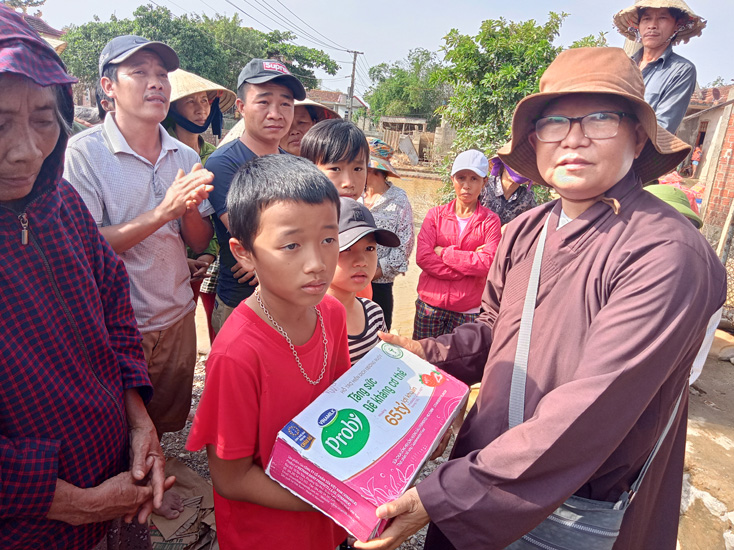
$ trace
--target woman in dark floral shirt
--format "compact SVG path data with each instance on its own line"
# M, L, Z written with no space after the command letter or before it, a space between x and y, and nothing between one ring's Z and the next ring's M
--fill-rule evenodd
M496 155L490 161L490 175L479 199L480 204L490 209L498 215L503 226L522 213L537 206L531 187L533 183L528 179L513 171L502 162Z
M393 283L396 277L407 272L410 255L414 245L413 215L411 205L405 192L387 179L389 177L400 177L389 162L394 150L386 143L379 139L369 139L370 155L366 186L364 196L359 199L372 213L378 228L393 231L400 239L400 246L391 248L378 245L378 267L372 283L372 300L381 306L384 312L386 326L389 331L392 324L393 304Z

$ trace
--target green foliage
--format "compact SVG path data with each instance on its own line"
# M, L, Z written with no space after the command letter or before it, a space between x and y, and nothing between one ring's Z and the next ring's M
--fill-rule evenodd
M457 129L457 137L454 143L454 150L444 162L444 167L449 167L456 153L467 149L478 149L491 156L510 139L512 116L516 105L527 95L538 92L541 75L563 48L553 45L568 14L551 12L546 23L540 24L533 20L516 22L500 19L484 21L477 36L463 35L453 28L444 39L445 66L434 74L435 81L450 86L453 92L446 106L438 110L447 122ZM587 36L573 43L571 47L606 46L606 32L595 36ZM453 191L448 181L442 190L444 198L451 197ZM540 191L539 203L548 200Z
M370 105L376 123L381 116L413 116L427 119L429 131L435 129L440 119L435 110L448 99L448 86L436 83L431 79L441 66L436 54L421 47L410 51L406 59L392 64L383 63L373 67L368 71L373 84L364 97Z
M118 19L113 15L108 22L101 22L96 16L94 21L69 28L64 38L68 45L61 57L67 65L69 72L78 78L82 84L88 87L94 86L98 78L98 58L105 44L114 37L124 34L134 34L169 44L179 55L182 69L192 72L234 90L240 70L253 57L281 59L307 87L315 86L317 82L313 69L320 68L331 74L335 74L339 67L329 56L322 51L289 43L296 38L294 34L277 31L267 33L244 27L238 16L175 16L166 7L138 6L133 15L133 19Z
M228 68L227 75L220 83L231 89L235 89L238 75L244 64L252 58L260 58L281 59L302 82L306 88L314 88L319 84L312 69L320 68L329 74L334 75L340 67L323 51L296 45L289 42L297 37L291 33L279 31L264 33L251 28L243 27L239 16L235 13L231 18L218 14L213 18L206 15L201 16L200 24L205 31L218 42L226 68Z
M551 193L551 189L543 185L533 185L532 189L534 196L535 200L538 205L546 203L552 200Z
M704 86L704 88L710 88L719 87L727 85L727 83L722 76L718 76L716 79L709 83ZM731 80L734 81L734 79Z
M46 0L3 0L4 4L15 9L20 9L23 13L27 13L28 8L37 7L41 6L45 4Z
M608 42L606 38L607 32L600 32L597 36L589 35L578 40L572 43L570 48L591 47L607 47L609 46Z
M443 49L447 66L437 72L436 80L452 86L453 94L442 112L446 120L457 129L456 150L460 151L472 148L480 149L490 156L509 139L512 116L515 107L522 98L537 91L540 78L545 69L562 49L551 44L559 33L565 14L550 13L548 22L540 26L533 20L521 22L513 22L502 19L484 21L477 36L463 35L453 28L445 38Z

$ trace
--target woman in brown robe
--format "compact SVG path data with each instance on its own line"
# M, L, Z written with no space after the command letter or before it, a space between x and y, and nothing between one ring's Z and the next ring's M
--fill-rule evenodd
M479 320L438 338L416 342L386 334L385 340L403 345L468 383L482 382L477 402L466 418L449 461L399 499L378 509L378 516L396 518L380 538L356 547L392 549L431 519L426 549L503 549L533 529L571 495L614 503L634 482L684 391L670 430L625 515L614 549L675 549L686 433L689 370L703 339L708 320L725 301L725 269L701 234L678 212L642 189L641 184L669 172L688 154L689 147L656 124L654 112L644 101L644 85L639 71L620 48L587 48L564 51L549 67L541 80L540 92L521 100L513 117L512 142L498 152L503 161L522 175L555 188L561 198L525 213L508 225L489 273ZM508 428L508 403L520 321L531 268L541 228L549 220L529 350L523 424Z

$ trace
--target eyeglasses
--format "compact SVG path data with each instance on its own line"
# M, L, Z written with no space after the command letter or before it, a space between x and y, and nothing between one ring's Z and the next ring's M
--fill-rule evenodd
M621 121L624 117L635 118L632 114L614 111L595 112L582 117L567 117L559 115L553 115L539 118L535 120L535 132L538 140L542 142L560 142L569 134L573 123L579 121L585 137L592 139L608 139L616 136Z

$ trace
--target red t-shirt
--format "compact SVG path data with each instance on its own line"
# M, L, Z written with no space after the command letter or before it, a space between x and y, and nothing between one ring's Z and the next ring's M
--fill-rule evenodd
M266 466L278 432L350 367L344 306L327 294L317 307L322 313L328 341L328 362L323 379L316 387L308 383L300 372L287 342L271 325L262 320L243 302L233 312L217 336L207 361L205 388L196 413L186 448L192 451L198 450L208 444L215 445L218 458L231 460L252 456L254 463L262 467ZM218 541L223 550L270 548L308 550L332 550L347 537L345 531L320 512L293 512L274 509L247 502L229 500L222 497L215 490L214 494ZM314 333L306 345L295 347L304 369L312 380L317 379L323 365L323 339L318 321Z

